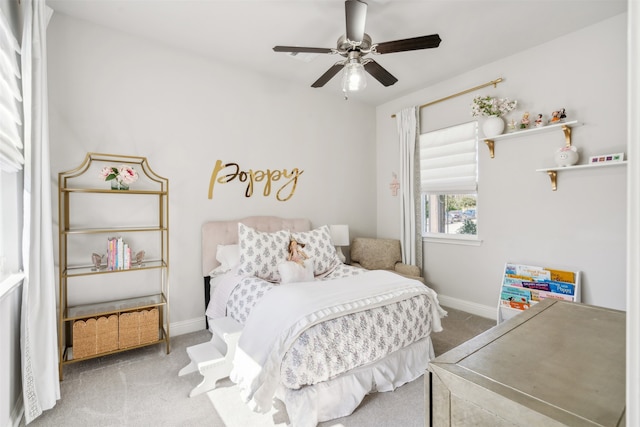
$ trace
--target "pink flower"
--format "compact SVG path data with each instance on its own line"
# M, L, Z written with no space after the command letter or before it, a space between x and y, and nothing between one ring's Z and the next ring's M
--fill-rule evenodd
M108 181L114 179L118 176L119 170L113 167L111 167L106 166L102 168L100 172L100 176L103 180Z
M132 168L128 166L124 165L122 165L119 170L119 177L118 177L120 181L126 184L130 184L138 180L138 175L136 171Z
M103 180L108 181L115 180L123 183L128 185L138 180L138 175L136 171L131 167L126 165L122 165L118 168L111 166L106 166L101 169L99 175Z

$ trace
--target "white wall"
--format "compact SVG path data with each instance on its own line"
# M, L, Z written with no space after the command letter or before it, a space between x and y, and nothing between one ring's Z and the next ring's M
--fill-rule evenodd
M173 333L187 332L196 327L204 327L200 229L204 221L237 218L252 215L269 215L310 218L314 226L337 223L349 224L352 235L372 235L376 228L374 183L375 179L375 128L353 124L373 122L375 112L372 107L317 92L310 88L294 88L285 80L270 79L222 64L55 13L48 28L48 58L53 200L57 202L57 172L75 169L89 152L146 156L154 171L170 180L171 319ZM275 201L275 188L269 197L262 196L262 185L258 184L254 196L244 197L245 183L216 184L212 200L207 197L210 176L217 159L238 163L242 169L303 169L294 196L287 202ZM114 212L126 207L114 207Z
M487 148L482 142L479 151L478 231L483 244L478 247L424 242L424 265L426 278L445 301L492 316L495 310L502 268L507 261L582 271L583 303L625 310L626 230L626 166L559 173L557 192L552 192L547 175L534 170L554 165L553 154L565 142L562 132L541 134L496 142L495 159L490 159ZM519 109L507 117L519 119L524 111L529 111L532 117L541 112L548 118L553 110L565 107L570 119L576 119L585 124L573 130L573 144L579 148L583 163L591 155L626 151L626 13L537 47L503 59L377 107L378 232L380 236L398 237L399 233L397 201L389 195L388 186L392 171L397 171L398 155L395 122L390 116L405 107L429 102L501 77L506 80L495 88L490 87L422 109L421 125L424 132L471 120L470 105L474 95L483 94L519 100Z

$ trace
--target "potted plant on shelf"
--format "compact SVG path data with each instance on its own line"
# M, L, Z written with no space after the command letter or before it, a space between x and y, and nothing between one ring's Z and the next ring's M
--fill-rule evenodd
M508 98L498 98L487 96L481 96L479 95L473 98L471 115L474 117L483 116L488 117L483 124L483 130L485 137L492 137L503 133L505 125L502 116L515 109L517 105L517 100L511 100Z

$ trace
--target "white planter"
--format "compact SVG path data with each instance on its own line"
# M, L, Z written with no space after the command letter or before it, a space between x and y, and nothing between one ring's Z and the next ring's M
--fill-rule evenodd
M499 135L503 133L505 126L505 122L501 117L495 116L488 116L484 122L482 127L485 138L490 138Z

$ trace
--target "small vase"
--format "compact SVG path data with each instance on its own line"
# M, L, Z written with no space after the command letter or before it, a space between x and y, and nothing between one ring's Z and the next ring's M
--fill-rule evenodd
M483 124L483 132L485 137L490 138L502 134L505 128L505 124L502 118L498 116L489 116Z
M114 190L129 190L129 185L126 184L115 179L111 180L111 189Z

